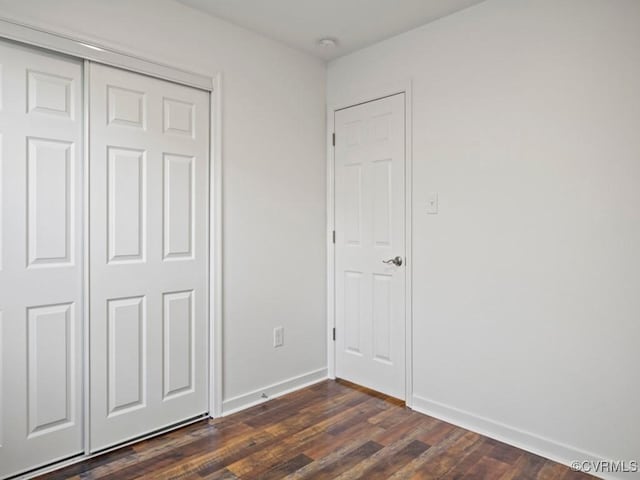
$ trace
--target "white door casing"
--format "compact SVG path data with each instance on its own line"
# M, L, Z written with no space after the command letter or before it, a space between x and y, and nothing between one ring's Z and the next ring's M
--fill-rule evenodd
M3 41L0 45L0 478L82 453L82 261L82 75L82 65L79 61Z
M335 192L335 276L336 376L401 399L405 398L405 220L405 94L402 93L336 111L335 116L334 184ZM403 262L400 266L383 262L399 256Z
M103 65L90 64L90 366L90 450L94 452L207 412L208 336L208 194L209 97L207 92Z

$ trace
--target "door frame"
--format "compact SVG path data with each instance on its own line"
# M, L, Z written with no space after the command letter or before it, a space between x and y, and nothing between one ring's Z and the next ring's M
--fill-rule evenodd
M87 99L88 77L87 61L99 63L203 90L209 93L210 124L209 139L209 265L208 284L209 294L208 309L209 351L208 380L208 410L211 417L221 416L223 375L222 352L223 273L222 268L222 74L210 76L181 69L139 56L135 53L127 53L75 36L64 35L0 16L0 38L83 60L83 99ZM83 207L83 278L83 341L84 381L83 391L84 419L88 418L88 338L88 263L85 258L89 243L88 230L88 185L84 184L82 197ZM82 176L86 183L88 171L88 102L84 102L83 114ZM87 425L85 425L85 455L87 451ZM90 457L84 455L79 460L85 460Z
M405 99L405 247L405 404L412 408L413 380L413 366L412 341L413 337L412 292L412 133L412 84L410 80L400 82L365 86L359 85L357 89L327 107L327 235L326 239L327 251L327 357L329 378L335 379L336 348L332 333L335 326L335 246L334 242L335 218L335 148L333 144L333 136L335 132L335 115L336 111L377 100L404 92Z

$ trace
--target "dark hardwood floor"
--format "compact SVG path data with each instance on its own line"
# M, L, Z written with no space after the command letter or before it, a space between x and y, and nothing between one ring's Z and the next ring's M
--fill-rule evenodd
M200 422L156 438L139 443L41 477L41 479L88 479L117 480L138 478L153 479L366 479L412 479L569 480L594 478L543 458L410 410L396 400L344 382L327 381L224 418Z

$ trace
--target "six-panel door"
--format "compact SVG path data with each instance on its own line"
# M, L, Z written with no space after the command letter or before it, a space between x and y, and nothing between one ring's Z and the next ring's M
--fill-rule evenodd
M208 313L208 144L209 122L208 92L93 63L90 69L90 375L90 410L91 451L99 450L207 412Z
M404 93L340 110L335 113L335 225L336 233L335 266L336 370L337 376L402 399L405 395L405 266L392 264L391 259L405 257L405 154Z
M81 453L82 445L82 235L81 213L82 187L82 64L78 61L5 42L0 42L0 478Z

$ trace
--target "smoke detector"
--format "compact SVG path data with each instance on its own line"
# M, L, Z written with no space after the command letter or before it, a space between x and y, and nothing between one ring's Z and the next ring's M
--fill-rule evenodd
M324 48L330 49L336 47L338 43L336 39L327 37L328 38L323 38L318 41L318 45Z

